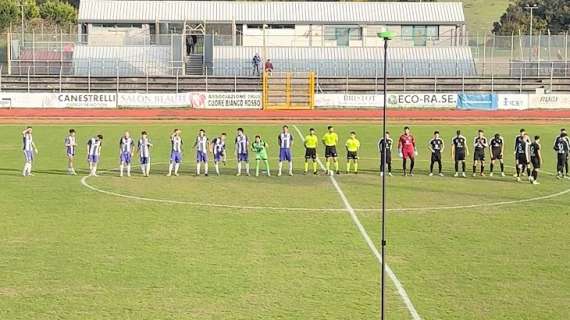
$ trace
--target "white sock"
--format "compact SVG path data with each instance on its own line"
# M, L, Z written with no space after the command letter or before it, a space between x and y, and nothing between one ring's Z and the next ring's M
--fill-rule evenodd
M293 170L293 168L292 159L289 163L289 174L292 174Z
M122 163L120 166L120 176L123 176L124 166Z
M95 164L94 163L93 168L92 172L93 170L93 175L96 175L97 167L97 165Z
M169 175L173 174L172 173L173 168L174 164L172 163L170 163L169 166Z
M25 163L22 174L25 176L27 176L29 173L29 163Z
M146 169L146 174L147 176L150 175L150 169L151 165L150 161L145 165Z
M127 175L130 176L131 174L131 164L128 164L127 167Z
M220 174L219 169L219 164L217 161L215 164L216 175L217 173L219 175Z
M180 164L178 163L176 163L174 167L175 174L178 174L178 172Z
M237 166L238 174L240 174L242 169L242 163L240 162L239 161Z
M201 163L199 162L197 162L196 173L198 175L200 175L201 167Z
M250 172L250 167L249 162L246 162L246 174L249 174Z
M208 163L206 163L208 162L204 163L204 171L207 176L208 172Z
M145 164L141 164L141 171L143 175L146 175L146 166Z
M280 160L278 167L278 175L281 175L282 174L282 170L283 164Z

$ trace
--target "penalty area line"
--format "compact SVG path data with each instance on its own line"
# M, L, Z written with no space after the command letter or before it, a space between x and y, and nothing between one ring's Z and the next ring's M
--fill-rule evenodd
M372 252L377 259L379 263L382 263L382 258L378 250L360 221L357 215L337 181L333 174L328 177L339 195L344 205L346 210ZM413 320L421 320L421 318L402 284L388 264L385 264L385 271L394 284L401 298L409 312ZM297 126L293 125L294 128L303 142L305 140L303 135ZM322 170L326 170L326 168L320 159L317 156L316 160Z

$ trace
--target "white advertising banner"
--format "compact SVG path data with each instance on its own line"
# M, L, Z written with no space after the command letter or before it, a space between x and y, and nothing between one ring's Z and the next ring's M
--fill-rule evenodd
M566 109L570 108L570 94L530 94L529 97L529 108L550 109Z
M119 93L118 96L117 103L118 107L133 108L154 108L185 107L192 107L192 95L188 93L170 94L151 94L129 93Z
M365 94L315 94L315 106L318 107L381 107L383 104L383 95Z
M55 103L55 96L51 93L31 93L11 92L9 93L0 93L0 108L61 108L63 107Z
M259 92L237 92L233 93L217 92L211 92L207 93L195 93L191 94L192 107L199 109L262 109L262 94Z
M389 93L387 101L389 107L404 108L455 108L457 105L458 95L454 93L392 93L394 94Z
M49 107L78 108L117 108L117 97L116 93L53 93L51 96L53 100L49 102Z
M498 110L524 110L529 108L529 94L497 94Z

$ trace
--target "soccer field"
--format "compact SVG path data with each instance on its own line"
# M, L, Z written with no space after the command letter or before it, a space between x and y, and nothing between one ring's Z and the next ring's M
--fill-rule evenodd
M324 176L302 175L304 150L296 127L304 134L313 126L321 137L328 123L288 123L295 138L294 151L295 176L236 177L232 142L239 125L251 139L260 133L269 144L270 163L275 174L278 152L276 142L281 123L127 123L115 123L34 125L34 140L40 151L34 162L34 177L22 177L21 132L26 124L0 125L0 319L378 319L379 307L379 261L365 240L367 235L378 248L380 236L380 180L378 168L377 142L381 131L378 126L364 123L335 125L342 145L353 129L361 142L359 175ZM467 125L443 123L411 124L420 149L414 177L401 177L401 161L393 151L394 177L388 177L387 261L421 319L570 319L570 252L570 180L557 180L553 174L556 168L552 143L561 128L569 123ZM488 138L499 131L506 140L506 177L453 178L450 142L455 130L461 128L470 143L479 128L485 129ZM542 138L544 162L539 184L517 183L513 177L513 140L521 127ZM142 129L147 130L153 143L151 176L145 179L135 167L132 177L118 177L118 141L126 129L137 139ZM191 147L199 128L204 128L211 139L222 132L228 133L228 161L220 176L195 177L195 151ZM445 140L444 177L428 177L429 153L426 143L437 128ZM182 129L185 150L180 177L166 177L170 147L169 134L175 126ZM97 133L104 134L100 177L86 177L85 142ZM79 176L67 176L63 141L69 128L77 129ZM388 319L412 319L409 308L388 276L387 303ZM394 141L405 123L391 125ZM345 167L345 151L339 147L342 172ZM345 206L354 207L354 216Z

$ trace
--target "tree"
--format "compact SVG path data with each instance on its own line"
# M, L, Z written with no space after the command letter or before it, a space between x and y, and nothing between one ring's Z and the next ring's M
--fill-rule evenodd
M67 25L75 23L77 19L77 13L74 7L68 3L57 0L46 0L41 4L39 8L40 14L43 19L51 21L59 25Z
M15 0L0 0L0 30L4 30L8 27L13 23L15 23L19 20L20 16L20 12L18 4Z
M545 33L549 30L553 34L561 34L570 30L570 3L566 0L518 0L508 6L506 11L501 17L499 21L494 23L493 32L500 34L523 33L528 33L530 25L530 10L524 8L527 6L538 5L533 11L533 31Z
M38 18L40 17L40 13L39 8L35 0L24 0L24 9L25 17L28 19L33 19Z

